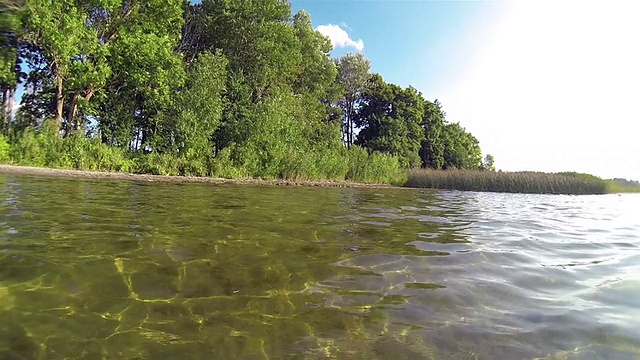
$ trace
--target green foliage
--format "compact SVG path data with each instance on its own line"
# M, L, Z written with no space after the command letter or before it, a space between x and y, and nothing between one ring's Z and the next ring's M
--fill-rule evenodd
M40 131L36 132L35 128L28 128L20 133L12 134L10 155L12 163L22 165L45 167L43 166L60 167L61 162L59 160L61 155L59 151L59 142L56 138L56 133L55 126L48 121Z
M406 171L403 170L398 159L390 155L376 152L370 154L360 147L353 147L348 150L349 169L346 178L350 180L373 183L377 182L394 184L398 185L406 182Z
M271 91L288 87L296 76L296 71L302 58L300 46L294 27L290 25L291 15L291 7L288 1L281 0L245 1L205 0L199 5L193 5L193 9L189 11L187 27L196 33L184 35L182 47L187 58L195 58L199 52L220 50L228 57L230 74L241 74L248 87L252 89L252 100L259 101L270 95Z
M419 150L424 137L420 124L423 118L423 108L424 98L413 88L403 89L396 85L385 83L381 76L376 74L372 76L362 96L360 105L355 117L355 123L361 129L357 137L356 144L364 147L369 150L387 153L398 157L402 166L408 168L417 167L421 165Z
M222 149L212 161L211 164L211 176L215 177L232 179L249 177L247 171L232 158L232 147L228 147L223 149Z
M186 85L184 89L175 96L174 106L164 114L165 119L159 122L164 126L159 129L160 136L155 139L154 146L157 151L168 151L188 160L197 161L210 155L213 147L211 141L215 132L219 126L222 114L222 93L225 88L225 82L227 61L222 55L216 54L202 53L188 68Z
M368 81L371 76L370 72L371 62L361 53L356 54L347 54L335 60L336 65L338 69L338 73L333 90L339 99L338 104L342 118L343 141L348 147L355 142L355 114L358 104L361 99L361 94L365 91Z
M175 157L170 154L150 153L152 154L139 154L134 158L135 168L134 172L137 173L159 175L171 176L186 175L180 173L180 164Z
M337 74L337 69L335 64L328 56L332 49L331 41L313 28L310 15L303 10L295 15L293 19L293 26L300 45L301 61L297 77L293 83L294 92L301 94L308 94L317 99L322 99L330 85L334 82Z
M453 190L521 193L566 194L603 194L607 192L606 184L602 181L595 178L571 176L533 172L494 172L471 170L422 170L414 169L409 172L406 185L412 187L447 189Z
M490 154L487 154L484 159L480 168L482 170L491 171L495 171L494 157Z
M168 103L173 85L181 81L182 61L174 52L180 32L179 27L182 22L182 0L137 2L130 3L123 0L97 0L86 3L67 0L55 0L49 2L29 1L26 25L27 32L24 38L25 57L31 66L29 78L47 78L46 85L54 89L55 124L60 127L65 120L67 135L80 128L85 115L102 115L96 100L103 100L115 90L127 94L118 100L128 100L144 107L153 109L152 115L156 113L160 106ZM66 116L62 113L66 109Z
M128 172L133 169L133 164L129 159L126 153L120 149L106 145L95 139L89 139L79 133L64 139L59 138L55 125L49 121L38 131L32 128L27 128L23 132L13 134L10 143L9 156L13 164L21 165L95 171L119 171Z
M132 172L134 168L134 164L130 159L127 153L122 150L105 144L96 139L88 139L82 134L78 132L67 138L59 141L57 136L53 138L62 143L60 152L66 157L68 162L64 167L90 171L109 171Z
M482 161L481 151L478 140L457 123L448 123L443 126L442 138L444 145L444 160L443 169L476 169L480 168Z
M11 146L10 148L9 140L6 136L2 135L0 135L0 163L3 164L8 163L10 160L10 152Z
M574 172L561 172L557 174L559 175L566 176L578 179L589 181L596 181L604 183L606 188L606 193L619 193L640 192L640 184L636 181L630 181L623 179L611 179L605 180L601 178L591 174L582 173Z
M293 180L327 180L401 184L406 180L406 174L396 157L376 152L371 154L359 147L309 148L305 150L278 140L279 136L273 136L279 131L288 131L287 122L273 122L270 128L263 124L264 135L242 147L230 147L223 150L214 158L189 159L169 153L152 153L132 152L105 144L77 133L63 139L57 136L54 123L48 121L43 128L36 130L29 128L8 138L0 136L0 162L9 162L19 165L95 171L116 171L162 175L213 176L227 178L239 178L248 177L272 179L277 178ZM282 104L273 104L264 121L278 119L283 113Z
M423 168L442 169L445 164L444 154L445 150L445 143L443 137L445 122L445 114L440 104L437 100L433 102L426 101L424 105L424 116L421 124L424 134L424 136L419 153Z
M24 15L25 11L23 2L18 0L2 0L0 8L0 133L7 134L15 113L14 98L21 74L20 69L22 61L19 54L18 47L23 35L23 29Z
M51 75L55 90L55 123L58 129L61 125L65 91L65 85L69 83L76 85L83 81L77 78L89 75L81 65L80 55L90 46L92 35L91 31L85 27L85 15L82 9L76 6L75 2L68 0L54 0L49 2L31 1L27 4L28 14L26 23L27 33L24 40L32 46L26 48L32 51L27 55L31 63L35 63L37 69L45 68Z
M3 9L0 12L0 89L3 97L5 91L16 86L18 82L18 57L17 46L22 30L23 15L24 10L21 4L17 2L2 0L2 5Z

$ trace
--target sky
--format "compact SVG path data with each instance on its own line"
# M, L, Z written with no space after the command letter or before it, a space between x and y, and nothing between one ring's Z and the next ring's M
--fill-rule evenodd
M640 1L628 0L590 1L548 0L456 1L398 0L291 0L294 12L303 9L311 14L314 26L333 40L335 57L350 52L362 52L372 61L372 71L381 74L385 80L403 86L413 85L429 100L439 99L450 122L458 122L479 139L483 152L494 155L496 168L506 171L526 170L551 172L574 171L590 173L606 178L619 177L640 180L640 24L636 17L640 12Z

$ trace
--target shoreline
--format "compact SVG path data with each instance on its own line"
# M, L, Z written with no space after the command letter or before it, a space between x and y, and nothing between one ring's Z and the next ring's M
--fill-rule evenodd
M294 180L241 178L235 179L218 178L187 176L179 176L139 174L116 172L87 171L23 166L0 164L0 174L36 176L84 179L95 179L118 180L145 182L188 183L213 184L250 185L291 186L304 187L329 187L352 188L373 188L396 189L406 189L406 187L392 186L394 185L349 182L327 181L298 181Z

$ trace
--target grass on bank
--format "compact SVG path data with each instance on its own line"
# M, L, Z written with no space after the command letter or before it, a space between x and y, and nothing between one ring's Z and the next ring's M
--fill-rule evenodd
M522 193L559 194L600 194L620 192L640 191L640 187L622 186L611 180L604 180L592 175L568 172L553 174L537 172L500 172L469 170L448 170L440 171L420 169L414 169L409 171L406 185L412 187L446 189L454 190L496 192Z
M299 181L344 181L401 185L406 181L406 172L395 157L379 153L369 154L366 150L359 147L332 149L299 150L290 148L278 152L279 149L258 152L251 149L224 149L216 156L188 157L165 153L153 153L135 152L105 144L96 139L90 139L79 133L62 139L50 128L44 126L38 130L28 129L8 136L0 135L0 163L14 165L90 171L121 172L139 174L231 178L281 179Z

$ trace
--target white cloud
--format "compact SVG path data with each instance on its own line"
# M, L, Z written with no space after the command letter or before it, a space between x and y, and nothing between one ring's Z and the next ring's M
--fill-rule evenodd
M328 24L326 25L321 25L317 27L317 31L328 37L331 41L333 48L345 48L350 47L354 48L358 51L362 51L364 48L364 43L362 39L355 41L351 39L348 33L339 25Z

